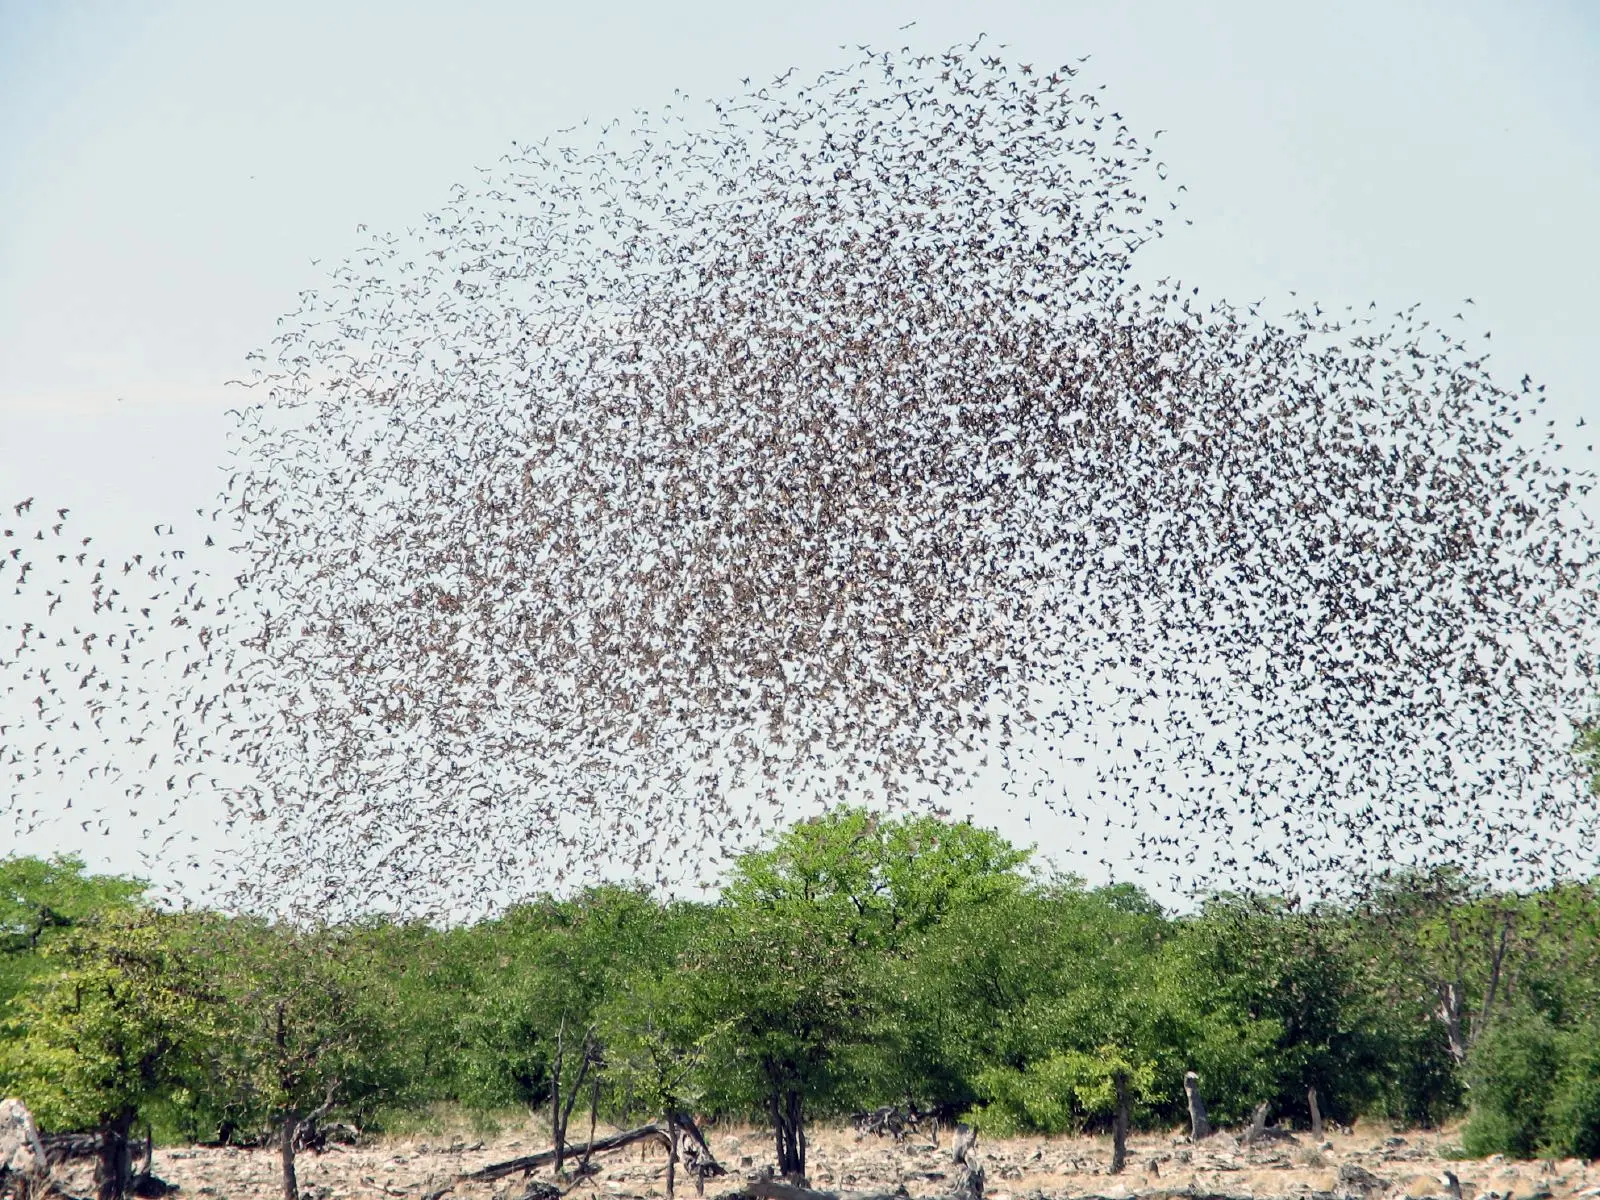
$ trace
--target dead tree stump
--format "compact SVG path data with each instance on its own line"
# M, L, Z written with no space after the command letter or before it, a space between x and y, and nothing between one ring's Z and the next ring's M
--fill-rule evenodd
M1127 1154L1127 1138L1129 1129L1130 1109L1128 1078L1125 1072L1117 1071L1114 1078L1116 1111L1113 1120L1113 1154L1110 1173L1119 1174L1125 1169Z
M1210 1136L1213 1131L1209 1123L1204 1102L1199 1089L1199 1078L1196 1072L1190 1071L1185 1074L1184 1084L1187 1095L1191 1126L1191 1140L1198 1141Z
M1267 1101L1263 1101L1256 1107L1250 1127L1243 1137L1243 1144L1247 1147L1253 1146L1264 1135L1269 1104Z

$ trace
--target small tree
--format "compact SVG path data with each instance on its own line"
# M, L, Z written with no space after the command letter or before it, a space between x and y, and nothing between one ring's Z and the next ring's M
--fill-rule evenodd
M383 1017L387 993L366 965L359 931L344 929L308 930L285 925L263 926L235 921L216 928L224 940L215 948L226 968L227 1022L217 1043L219 1073L238 1117L265 1122L276 1129L284 1200L298 1200L297 1153L333 1108L383 1094L388 1083L386 1046L392 1032Z
M1090 1052L1071 1050L1056 1052L1020 1070L996 1066L981 1073L978 1083L988 1102L973 1112L977 1123L1002 1136L1026 1132L1062 1133L1080 1131L1087 1119L1110 1117L1117 1148L1112 1170L1120 1172L1129 1122L1136 1108L1157 1098L1155 1061L1114 1045L1104 1045Z
M65 964L59 972L40 976L18 1001L16 1015L9 1023L15 1040L0 1043L0 1090L17 1093L47 1127L96 1130L99 1140L95 1179L98 1200L120 1200L131 1184L130 1130L142 1111L166 1098L180 1083L191 1061L200 1053L215 1018L215 996L181 945L182 923L176 918L146 911L107 915L76 927L65 941L49 950Z
M703 1077L707 1046L718 1031L695 1031L686 1000L684 978L678 972L640 972L629 977L601 1008L597 1020L598 1039L604 1046L604 1071L612 1089L622 1093L629 1107L660 1119L668 1138L667 1191L671 1195L683 1128L695 1129L690 1138L700 1137L689 1116L704 1095ZM703 1146L691 1142L695 1167L704 1167ZM696 1191L703 1191L704 1173L696 1172ZM591 1094L591 1105L599 1098L598 1076ZM590 1138L592 1143L594 1111L591 1107Z
M869 1041L876 997L869 985L867 952L849 940L846 925L814 909L803 917L788 907L741 904L728 907L685 955L692 1009L708 1032L706 1077L711 1095L728 1109L764 1109L773 1126L778 1172L802 1179L806 1166L805 1118L807 1106L835 1094L849 1051Z

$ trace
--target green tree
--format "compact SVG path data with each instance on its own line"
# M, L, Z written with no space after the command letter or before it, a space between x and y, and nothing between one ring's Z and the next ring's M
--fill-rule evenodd
M387 1097L399 1084L389 1047L397 1032L392 989L381 973L373 970L371 949L361 928L307 929L237 920L213 925L208 947L220 968L225 1014L213 1044L231 1122L258 1122L276 1130L284 1200L299 1200L296 1157L301 1144L336 1107L347 1108Z
M971 1107L989 1127L1062 1133L1106 1114L1083 1102L1101 1082L1122 1073L1141 1103L1154 1102L1172 1075L1180 1097L1182 1072L1192 1065L1193 1044L1175 1050L1171 1041L1197 1032L1218 1040L1199 1012L1173 990L1183 976L1164 977L1158 970L1171 925L1147 896L1125 885L1088 891L1076 880L1056 880L953 913L923 940L911 964L907 1025L919 1042L914 1056L939 1108L959 1112ZM1231 1070L1248 1062L1248 1053L1209 1055Z
M843 805L788 829L770 848L741 855L723 891L726 902L738 906L803 904L806 911L829 912L852 943L893 952L903 950L910 939L936 925L952 911L974 907L1020 890L1026 881L1020 870L1031 856L994 832L965 822L947 822L931 816L883 817L861 807Z
M62 965L60 970L40 975L14 1005L11 1040L0 1049L0 1090L20 1096L48 1128L96 1130L100 1138L95 1180L98 1200L120 1200L130 1186L129 1134L136 1118L180 1087L187 1068L208 1040L215 1013L215 996L182 946L183 921L163 914L140 910L107 914L74 927L67 938L48 950Z
M47 964L41 952L74 928L107 912L129 909L139 901L147 886L141 881L125 877L89 874L81 857L59 855L49 859L17 855L0 860L0 1015L10 1000Z
M907 965L920 941L954 913L980 908L1020 892L1027 882L1021 871L1029 856L992 831L926 816L884 817L859 807L841 806L787 829L770 847L743 855L734 863L712 924L692 946L685 962L692 972L695 1009L709 1037L706 1047L709 1100L726 1108L764 1112L773 1125L778 1170L804 1176L806 1113L834 1111L913 1088L930 1046L906 1020L911 994Z
M773 1126L778 1171L785 1176L804 1177L806 1164L805 1120L808 1104L825 1106L847 1092L854 1078L846 1068L851 1050L870 1042L882 999L869 974L870 953L852 939L853 925L841 912L800 903L766 904L748 902L724 907L684 955L689 1005L706 1037L706 1096L714 1107L750 1115L763 1110Z
M643 888L611 885L590 888L572 899L523 905L472 931L468 940L476 958L481 1000L461 1020L462 1093L480 1105L519 1103L534 1111L548 1105L559 1156L566 1154L566 1120L599 1081L597 1073L608 1059L599 1027L602 1009L611 1006L612 1031L623 1032L612 1000L627 990L630 979L660 979L669 971L692 930L704 921L701 905L657 903Z
M1144 1106L1157 1097L1155 1062L1111 1043L1089 1052L1074 1050L1055 1051L1021 1069L993 1066L980 1073L977 1086L987 1102L972 1114L978 1123L999 1137L1034 1132L1060 1133L1081 1131L1086 1118L1114 1116L1124 1093L1132 1106Z
M1309 1090L1315 1088L1322 1112L1345 1121L1390 1099L1398 1085L1397 1075L1411 1030L1427 1028L1428 1014L1424 1006L1399 1007L1385 996L1380 975L1351 940L1348 920L1338 911L1303 913L1271 897L1217 899L1184 928L1183 948L1198 985L1209 992L1204 1007L1232 1013L1236 1022L1261 1024L1270 1030L1262 1060L1268 1066L1257 1093L1236 1093L1230 1107L1268 1100L1276 1113L1309 1119ZM1411 1049L1436 1052L1434 1066L1449 1075L1441 1040L1419 1042Z

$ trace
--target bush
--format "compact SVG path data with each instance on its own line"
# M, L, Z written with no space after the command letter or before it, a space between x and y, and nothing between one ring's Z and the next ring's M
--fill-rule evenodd
M1476 1157L1499 1153L1522 1158L1531 1157L1549 1145L1550 1113L1566 1060L1562 1035L1541 1014L1523 1014L1505 1021L1477 1044L1469 1064L1471 1111L1462 1137L1466 1154Z
M1549 1109L1547 1149L1563 1157L1600 1158L1600 1042L1600 1024L1593 1024L1570 1032L1564 1038L1567 1060Z
M1057 1053L1033 1063L1023 1070L995 1067L980 1073L977 1087L987 1102L973 1110L969 1119L993 1136L1004 1137L1030 1133L1057 1134L1081 1132L1089 1121L1114 1114L1116 1103L1116 1075L1126 1077L1131 1103L1142 1106L1151 1099L1156 1075L1152 1064L1134 1061L1111 1045L1092 1054L1075 1051Z

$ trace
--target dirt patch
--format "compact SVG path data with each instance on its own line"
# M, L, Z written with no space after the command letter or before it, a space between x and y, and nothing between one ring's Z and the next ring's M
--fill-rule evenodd
M991 1200L1054 1200L1058 1197L1146 1198L1235 1197L1256 1200L1419 1200L1452 1197L1444 1172L1455 1173L1463 1200L1595 1200L1600 1197L1600 1168L1577 1160L1514 1162L1498 1158L1456 1162L1447 1156L1459 1139L1448 1131L1397 1135L1360 1129L1315 1143L1306 1134L1244 1149L1226 1133L1192 1146L1180 1135L1146 1135L1130 1138L1127 1170L1113 1177L1109 1138L989 1139L979 1144ZM481 1142L463 1137L386 1139L302 1156L298 1173L303 1194L313 1200L364 1200L395 1196L415 1200L466 1172L546 1148L547 1135L530 1125ZM835 1192L900 1191L910 1198L947 1193L953 1173L948 1137L911 1136L899 1143L836 1128L812 1131L808 1160L811 1186ZM274 1200L281 1195L276 1151L184 1146L156 1151L155 1174L182 1188L177 1200ZM574 1200L662 1196L665 1192L665 1153L653 1145L607 1155L597 1176L571 1189ZM707 1131L713 1150L732 1174L710 1182L706 1194L713 1198L737 1191L773 1160L770 1136L763 1130L715 1128ZM461 1187L461 1200L515 1200L529 1189L520 1175L491 1186ZM75 1196L90 1194L88 1163L57 1169L59 1183ZM693 1197L693 1187L679 1177L679 1196ZM551 1180L547 1169L533 1178Z

